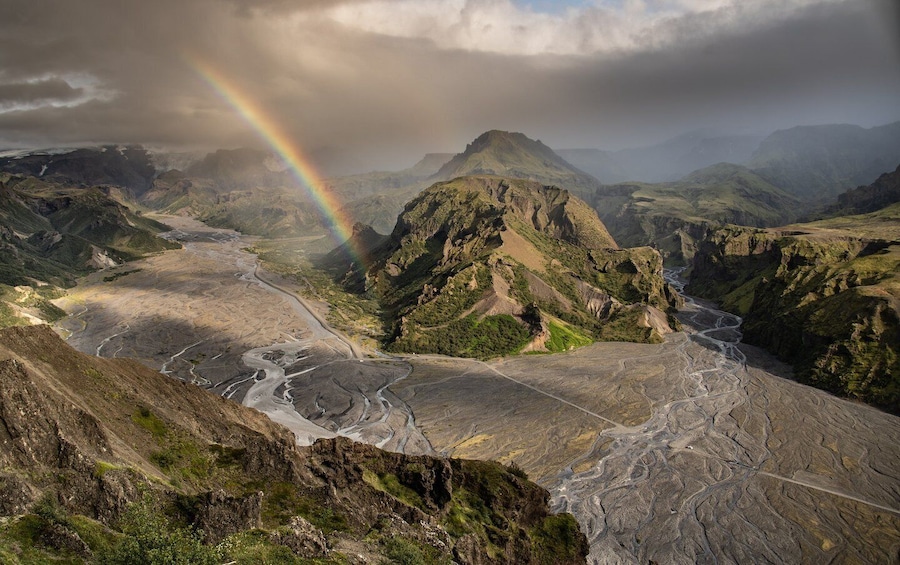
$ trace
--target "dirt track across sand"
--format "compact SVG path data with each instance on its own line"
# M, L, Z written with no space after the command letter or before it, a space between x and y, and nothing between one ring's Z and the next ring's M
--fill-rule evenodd
M326 327L322 311L295 296L291 282L257 271L255 256L241 250L253 240L183 219L173 219L186 248L117 268L118 279L105 272L92 275L61 303L72 315L58 328L81 351L106 356L131 356L163 371L261 409L293 428L302 444L320 435L341 434L397 451L452 455L515 462L552 491L555 507L573 512L590 538L592 563L898 562L900 550L900 419L776 376L783 368L764 353L739 344L739 319L689 298L681 317L687 331L672 335L661 345L601 343L563 354L522 356L488 362L421 356L398 359L372 357Z

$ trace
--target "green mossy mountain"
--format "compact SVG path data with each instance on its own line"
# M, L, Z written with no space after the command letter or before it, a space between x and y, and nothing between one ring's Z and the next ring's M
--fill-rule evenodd
M690 259L694 252L696 239L702 236L707 226L734 224L760 227L781 225L796 218L799 201L745 167L726 163L721 163L691 173L678 182L657 184L627 183L603 187L595 192L591 203L619 242L627 246L654 244L669 260L676 262Z
M485 358L524 350L547 351L546 342L552 342L551 324L587 339L654 341L669 330L665 313L675 300L662 277L662 261L658 253L650 248L620 249L590 207L563 189L533 181L487 176L469 176L435 184L408 203L388 240L374 253L375 263L358 282L379 297L391 327L389 347L395 351L428 352Z
M59 288L71 286L76 277L94 270L142 257L146 254L179 247L176 243L159 238L156 234L169 229L164 225L131 211L111 197L108 187L74 188L49 182L33 177L3 175L0 179L0 327L24 323L30 320L53 321L63 314L48 301L59 296Z
M424 563L585 563L588 543L570 514L549 514L547 491L523 477L521 471L495 463L392 454L345 438L322 440L309 447L296 447L294 435L258 412L125 359L104 359L75 352L46 326L0 329L0 532L0 560L7 564L63 561L67 563L241 563L347 563L349 554L370 564L409 555Z
M766 230L736 227L713 228L700 243L693 261L689 293L719 301L725 309L743 315L744 342L762 346L795 365L795 376L804 383L867 402L900 414L900 227L900 203L876 212Z

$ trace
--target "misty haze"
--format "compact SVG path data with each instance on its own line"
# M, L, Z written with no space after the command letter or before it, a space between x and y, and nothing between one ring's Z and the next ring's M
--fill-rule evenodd
M629 563L899 563L900 545L900 8L887 0L564 0L210 0L138 2L5 0L0 6L0 560L6 563Z

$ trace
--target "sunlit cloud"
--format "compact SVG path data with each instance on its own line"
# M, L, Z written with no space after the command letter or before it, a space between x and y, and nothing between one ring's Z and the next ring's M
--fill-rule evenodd
M633 0L557 3L557 9L546 11L547 3L500 0L374 0L370 2L337 5L326 12L330 17L351 28L395 37L428 39L441 48L491 52L512 55L592 55L642 51L665 48L686 40L695 40L740 28L744 31L780 20L805 7L818 4L832 4L834 0L647 0Z

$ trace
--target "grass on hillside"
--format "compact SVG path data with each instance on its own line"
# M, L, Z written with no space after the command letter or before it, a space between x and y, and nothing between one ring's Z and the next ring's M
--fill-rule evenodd
M589 337L571 326L551 320L548 324L550 337L544 346L551 352L561 352L592 344L593 340Z

